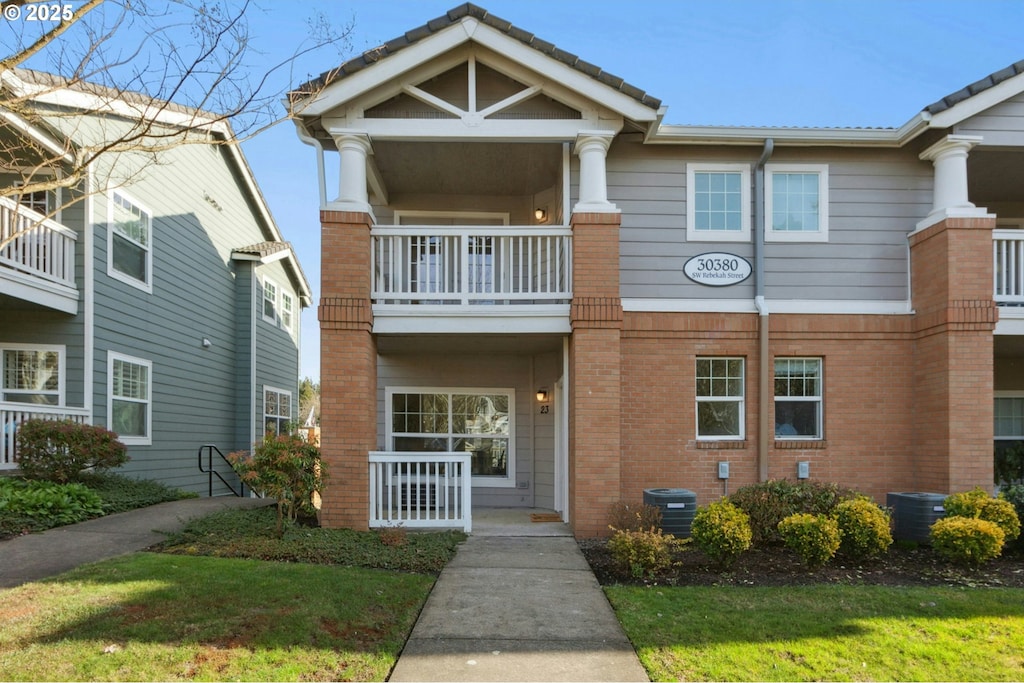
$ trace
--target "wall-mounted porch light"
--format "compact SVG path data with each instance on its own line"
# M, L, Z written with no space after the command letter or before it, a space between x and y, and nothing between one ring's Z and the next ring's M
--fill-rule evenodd
M536 393L536 397L538 402L545 402L548 397L548 393L546 389L539 389Z
M538 222L542 222L546 220L547 216L546 209L544 208L536 208L534 212L535 217Z

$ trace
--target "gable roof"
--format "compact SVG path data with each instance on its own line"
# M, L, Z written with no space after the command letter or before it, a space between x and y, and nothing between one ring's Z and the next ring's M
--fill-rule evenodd
M933 115L945 111L966 100L994 87L999 84L1024 72L1024 59L1005 68L988 75L981 79L925 107L923 111Z
M383 60L469 17L477 19L482 23L596 80L604 85L620 92L657 111L662 102L636 87L569 52L559 49L555 45L513 25L509 22L491 14L485 9L468 2L449 10L446 14L409 31L330 70L322 73L319 77L301 85L289 94L289 98L294 102Z
M284 243L283 238L228 121L206 111L158 99L142 93L115 90L99 85L77 80L73 81L54 74L19 68L0 72L0 87L18 97L89 113L137 118L149 117L167 126L208 131L213 137L221 139L227 152L226 157L242 181L240 190L252 200L257 220L268 243ZM71 159L59 138L59 132L26 120L15 112L9 111L0 104L0 116L54 152ZM311 287L293 251L289 246L285 256L303 306L312 305Z

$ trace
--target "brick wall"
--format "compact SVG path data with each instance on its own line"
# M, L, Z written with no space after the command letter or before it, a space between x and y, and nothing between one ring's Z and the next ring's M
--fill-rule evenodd
M370 302L370 218L367 214L323 211L321 215L322 229L321 300L318 312L321 330L321 452L327 467L328 478L322 496L321 524L327 527L367 528L369 506L368 453L376 448L376 343L372 333L372 316Z

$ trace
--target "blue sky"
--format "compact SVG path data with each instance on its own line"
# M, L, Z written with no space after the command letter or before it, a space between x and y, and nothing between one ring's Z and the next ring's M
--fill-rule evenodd
M906 122L926 105L1024 57L1024 0L693 0L479 0L475 4L645 90L668 106L666 124L693 124L852 127L896 127ZM324 48L297 61L291 74L281 74L276 87L292 86L428 21L461 4L457 0L258 0L249 10L250 36L254 52L248 63L255 72L290 55L309 35L307 19L319 11L338 25L353 21L350 49ZM292 124L285 122L244 143L243 149L282 232L295 248L314 290L314 305L302 314L302 374L319 378L319 348L315 301L319 294L319 227L315 153L297 139Z

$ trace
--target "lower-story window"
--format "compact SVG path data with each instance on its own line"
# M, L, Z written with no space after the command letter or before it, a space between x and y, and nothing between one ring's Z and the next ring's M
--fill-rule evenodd
M63 368L64 346L6 345L0 348L0 401L52 405L63 405Z
M288 433L288 427L292 419L292 398L291 391L265 386L264 391L264 434L271 434L275 436Z
M1024 392L997 392L994 401L995 472L998 485L1017 483L1021 473L1020 461L1024 454L1024 402Z
M510 389L433 389L389 388L387 392L387 407L388 441L393 451L466 452L470 453L473 476L479 483L494 486L514 486L513 418L514 412L514 391Z
M108 352L108 429L118 434L120 440L127 445L150 445L152 441L151 427L152 417L152 385L151 381L152 365L150 361L116 353Z
M822 398L822 358L776 358L774 362L775 428L775 439L823 439Z
M744 359L735 357L701 357L696 359L696 384L697 438L712 440L742 440L744 436L745 418Z

